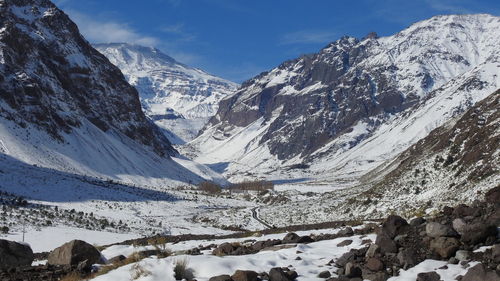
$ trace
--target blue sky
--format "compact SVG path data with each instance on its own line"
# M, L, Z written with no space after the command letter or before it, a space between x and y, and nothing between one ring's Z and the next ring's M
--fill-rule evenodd
M370 32L375 31L381 36L391 35L417 21L441 14L486 13L500 16L500 0L412 0L405 1L387 0L213 0L57 0L54 2L72 17L88 40L94 43L109 42L127 42L157 47L179 61L205 70L211 73L236 82L241 82L278 65L285 60L294 58L302 54L316 52L330 42L344 35L348 35L360 38Z

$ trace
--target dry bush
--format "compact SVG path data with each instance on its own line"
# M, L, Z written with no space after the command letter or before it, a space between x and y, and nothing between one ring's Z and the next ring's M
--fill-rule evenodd
M172 255L172 253L166 246L167 242L167 238L163 236L155 236L157 237L153 237L148 240L148 244L152 245L158 253L157 256L160 258L164 258Z
M220 193L222 189L221 186L220 186L213 182L207 181L203 181L205 182L201 182L198 186L198 189L207 193L211 194L215 194Z
M269 181L263 181L246 181L239 183L238 183L231 185L230 189L233 190L250 190L257 191L274 190L274 183L273 183Z
M137 263L133 265L131 269L132 275L132 279L135 280L141 278L139 277L143 277L148 276L152 274L149 270L145 269L143 266L138 263Z
M185 258L180 258L175 261L174 271L174 275L176 280L184 280L182 279L190 280L194 278L192 271L188 268L188 260L185 256Z

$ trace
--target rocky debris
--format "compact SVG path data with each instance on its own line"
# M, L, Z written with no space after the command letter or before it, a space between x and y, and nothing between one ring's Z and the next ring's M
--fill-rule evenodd
M352 236L354 233L353 229L351 227L347 227L343 229L338 232L337 234L343 236Z
M257 281L259 280L258 276L259 276L256 272L252 271L244 270L237 270L231 277L232 280L235 281Z
M0 239L0 269L5 269L15 267L26 266L30 266L34 259L33 251L29 245L23 244L11 241Z
M127 258L123 255L119 255L117 256L116 256L112 258L108 259L106 263L109 264L114 264L122 261L126 259Z
M5 281L28 281L39 280L56 281L60 280L65 276L77 270L73 267L67 266L62 266L44 265L34 267L30 266L24 267L18 267L2 271L0 268L0 280Z
M99 251L93 246L81 240L74 240L69 242L62 245L51 252L48 257L48 264L53 265L66 265L73 266L81 264L83 261L86 265L85 268L88 268L94 264L101 262L101 255Z
M349 240L345 240L337 244L338 247L342 247L347 246L353 243L353 240L347 239Z
M410 268L427 259L443 260L466 267L469 261L480 261L482 266L470 270L462 280L491 280L482 278L492 278L496 276L497 268L500 269L500 241L496 227L492 222L499 222L497 216L499 206L495 204L486 204L482 202L477 202L471 206L460 205L455 208L447 207L440 213L432 217L425 219L412 220L409 225L403 218L392 215L385 220L377 231L377 237L375 243L367 245L360 249L352 249L333 262L340 269L336 272L339 276L328 280L350 280L361 277L366 280L384 281L390 277L399 275L400 270ZM439 276L435 271L418 274L418 280L440 280ZM483 252L472 252L482 246L493 246Z
M417 276L417 281L440 281L440 275L435 272L427 272L425 273L419 273Z
M325 279L331 277L331 275L330 271L326 270L327 271L323 271L318 274L318 278L323 278Z

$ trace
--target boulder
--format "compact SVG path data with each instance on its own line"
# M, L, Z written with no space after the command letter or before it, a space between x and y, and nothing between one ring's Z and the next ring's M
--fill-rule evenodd
M397 258L399 262L400 265L406 268L409 267L416 265L416 263L417 263L415 250L411 249L404 249L398 253Z
M28 245L6 240L0 239L0 269L4 269L13 267L26 266L30 266L34 259L33 251Z
M301 236L296 243L309 243L314 242L314 239L309 236Z
M480 210L481 209L477 208L470 207L464 204L460 204L459 206L455 207L455 208L452 214L455 217L467 217L471 216L474 217L479 215L480 214Z
M460 245L459 241L455 238L449 237L440 237L433 239L430 244L430 249L432 250L443 258L445 259L449 259L450 257L454 256Z
M353 243L353 240L345 240L337 244L337 247L342 247L347 246Z
M290 274L289 275L289 271L285 271L283 268L277 267L276 268L272 268L269 273L269 281L290 281L295 279L297 277Z
M224 244L220 244L217 248L212 251L212 254L218 256L230 255L235 249L235 247L230 243L222 243Z
M71 265L69 266L77 265L85 260L89 266L93 264L97 263L101 261L101 255L99 251L92 245L85 242L81 240L74 240L69 242L62 245L51 252L48 257L48 264L53 265Z
M346 266L347 263L353 260L354 260L355 256L356 256L354 250L353 252L352 250L346 253L345 253L336 260L335 263L337 266L342 268L342 267Z
M466 228L467 224L464 219L460 218L456 218L458 219L454 219L452 223L452 226L455 231L461 235L463 234Z
M415 227L418 226L422 225L426 221L425 219L421 217L416 217L418 218L415 218L410 221L410 225Z
M297 243L299 241L300 237L300 236L295 233L291 232L289 233L287 233L283 239L283 243Z
M232 277L228 275L218 275L220 276L215 276L210 278L209 281L234 281L230 278Z
M470 251L460 250L456 252L455 257L458 261L469 261L471 259L471 255L472 253Z
M318 274L318 278L322 278L325 279L331 277L331 273L330 272L326 270L327 271L323 271Z
M257 273L253 271L243 270L237 270L231 277L232 280L237 281L258 281L258 275Z
M342 236L350 236L354 235L354 232L352 228L351 227L347 227L343 229L338 232L337 235Z
M492 247L492 258L496 263L500 263L500 244L497 244Z
M376 244L371 244L368 249L366 253L366 257L374 257L376 254L380 252L380 247Z
M496 271L492 270L488 270L483 264L477 264L469 269L466 274L462 277L461 281L500 281L500 275L497 274Z
M362 277L362 272L361 268L357 265L351 262L348 262L345 267L345 275L350 278Z
M489 203L498 204L500 203L500 185L488 191L485 195L485 201Z
M498 231L496 226L477 222L479 223L469 224L464 228L461 238L462 242L467 244L474 245L485 242L488 237L497 235Z
M368 258L366 262L366 267L370 270L375 272L380 271L384 268L384 265L380 259L376 258Z
M281 240L275 239L274 240L258 241L252 244L251 249L255 251L260 251L266 248L273 247L273 246L281 244Z
M367 272L363 272L363 280L378 281L385 281L390 278L389 277L389 276L385 271L381 272L371 272L365 271Z
M441 279L439 274L435 272L427 272L425 273L419 273L417 276L417 277L416 281L440 281Z
M396 244L386 232L379 231L375 243L379 246L381 254L390 253L397 253L398 249Z
M426 232L427 236L434 238L441 237L452 237L457 236L457 234L451 227L435 222L428 222L426 226Z
M408 225L407 221L401 217L396 215L390 215L384 222L382 225L382 232L384 232L392 239L398 235L403 233L405 229Z
M116 256L107 260L107 264L114 264L122 261L126 259L127 258L123 255L119 255L117 256Z

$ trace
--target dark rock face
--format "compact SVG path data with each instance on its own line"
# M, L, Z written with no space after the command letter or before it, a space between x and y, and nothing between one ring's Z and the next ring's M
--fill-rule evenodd
M34 259L33 252L29 246L11 241L0 239L0 269L5 269L13 267L30 266Z
M3 32L0 36L0 47L2 51L2 62L0 68L0 116L13 121L23 128L30 124L34 125L44 130L57 140L64 141L64 134L69 133L75 128L84 126L95 126L101 130L119 133L149 147L162 156L172 155L176 153L163 133L147 119L142 111L137 91L127 83L119 69L113 65L81 36L77 27L68 16L48 0L6 0L0 7L0 21Z
M295 279L297 277L292 274L289 273L289 271L286 271L282 268L276 267L278 268L272 268L269 273L269 280L272 281L290 281Z
M232 281L231 276L227 275L221 275L219 276L215 276L210 278L209 281Z
M86 262L87 266L100 262L101 258L101 254L95 247L83 241L79 240L73 240L57 248L50 253L48 257L48 264L53 265L67 265L72 266L77 265L83 262Z

